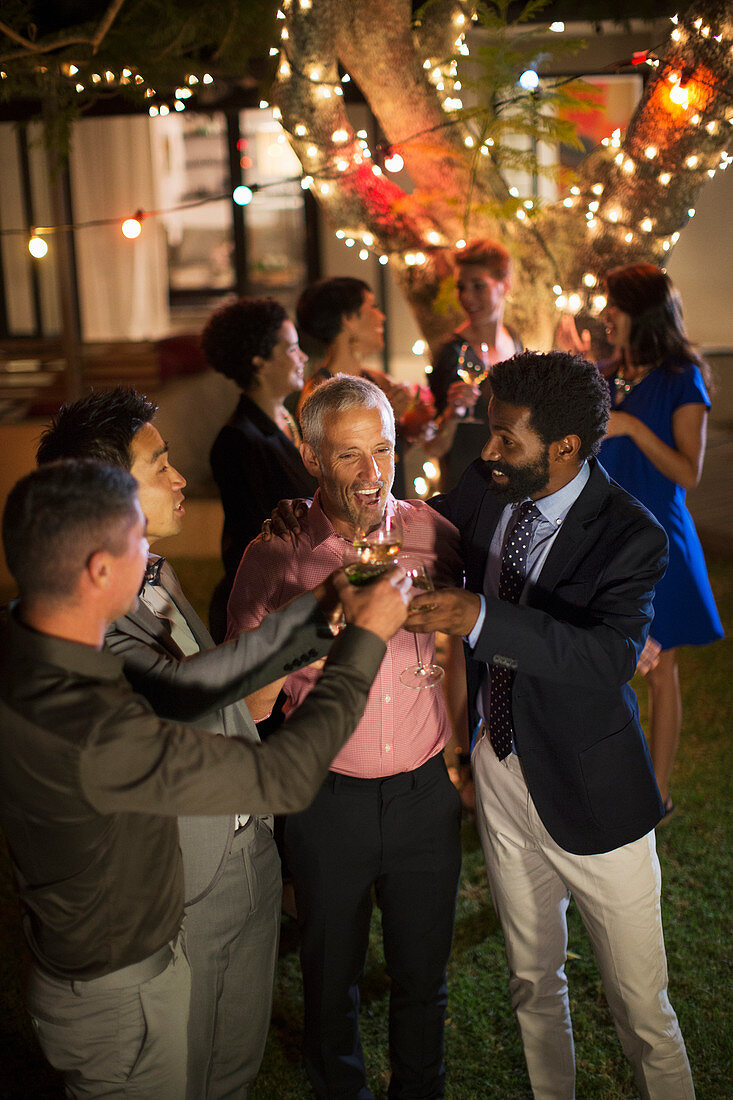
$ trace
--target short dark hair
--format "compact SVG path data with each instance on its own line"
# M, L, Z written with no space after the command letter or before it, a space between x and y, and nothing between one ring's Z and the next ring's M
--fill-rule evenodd
M36 458L39 465L64 459L89 459L130 470L132 465L131 443L138 430L155 416L157 406L131 388L119 386L111 391L92 391L86 396L72 403L63 405L41 436Z
M342 331L344 318L352 316L360 310L370 289L367 283L359 279L351 277L336 277L320 280L307 287L301 294L296 307L297 328L311 338L326 346L330 345Z
M120 468L91 461L69 460L45 464L20 480L8 495L2 519L2 539L8 566L17 584L22 599L42 597L60 602L72 595L82 571L92 554L105 549L116 556L124 552L128 532L138 513L135 507L137 483L130 473Z
M464 248L453 250L453 260L456 267L471 266L480 266L488 269L493 277L500 280L506 279L512 272L512 258L507 249L499 242L488 239L475 239L468 242Z
M201 343L207 361L214 370L231 379L244 391L249 390L255 381L259 368L253 361L255 356L269 360L278 340L279 332L288 315L284 307L272 298L241 298L216 311L208 320L202 332Z
M577 355L554 351L549 353L523 352L495 365L491 373L492 393L502 402L530 409L530 425L546 446L570 434L579 436L581 443L579 458L584 459L597 452L606 430L610 407L609 386L594 364Z

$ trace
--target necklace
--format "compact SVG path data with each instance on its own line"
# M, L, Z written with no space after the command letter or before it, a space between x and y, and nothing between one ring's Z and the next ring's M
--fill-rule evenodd
M280 411L283 420L288 430L285 434L290 434L291 440L297 448L302 441L300 432L296 421L284 406Z
M616 400L620 401L640 383L654 368L656 364L650 364L639 368L640 372L636 378L632 379L628 379L620 373L615 376L613 380L615 391Z

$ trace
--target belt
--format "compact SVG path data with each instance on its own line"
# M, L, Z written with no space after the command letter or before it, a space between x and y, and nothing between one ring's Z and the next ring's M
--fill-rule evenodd
M374 789L388 790L395 787L402 789L411 789L432 778L433 774L441 771L445 772L444 755L440 752L425 763L412 771L401 772L382 777L364 778L351 776L336 772L329 771L326 781L326 785L330 786L334 791L341 787L361 789L365 790Z
M142 984L155 978L165 970L173 957L173 950L171 944L167 943L151 955L138 962L93 979L85 980L75 979L69 983L74 991L79 993L112 990Z

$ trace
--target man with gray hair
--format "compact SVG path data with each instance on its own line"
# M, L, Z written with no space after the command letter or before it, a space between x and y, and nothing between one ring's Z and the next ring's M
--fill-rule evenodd
M364 968L374 887L381 910L386 963L391 982L389 1046L392 1066L390 1095L435 1098L444 1095L443 1032L447 994L445 969L451 945L455 899L460 867L460 799L446 772L442 751L452 731L440 689L414 690L401 682L400 673L415 662L415 637L402 630L391 641L361 720L348 746L340 752L310 810L287 817L284 844L294 883L300 929L305 1008L305 1062L316 1095L369 1098L358 1028L359 982ZM265 616L339 567L359 532L378 528L385 514L401 519L404 551L419 558L440 583L461 583L457 531L423 501L397 501L393 496L395 426L392 408L379 388L365 379L340 375L321 384L308 398L301 412L303 461L320 486L293 542L254 540L244 554L229 603L229 636L256 627ZM286 713L298 710L321 677L321 667L311 664L246 699L255 718L264 719L281 687L287 696ZM426 661L434 656L434 635L423 635L419 641Z

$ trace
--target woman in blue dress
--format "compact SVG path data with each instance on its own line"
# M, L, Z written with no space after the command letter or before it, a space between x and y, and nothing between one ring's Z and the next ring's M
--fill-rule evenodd
M689 342L682 318L680 298L666 273L651 263L634 263L607 272L606 334L614 350L613 359L599 366L608 379L612 403L607 435L598 457L610 476L643 503L665 528L669 541L669 563L665 576L656 587L651 635L662 647L657 666L646 674L649 691L649 747L667 816L674 810L669 785L681 729L681 705L676 650L679 645L703 645L724 636L710 586L702 548L685 501L686 491L698 485L702 472L710 401L707 389L710 370Z

